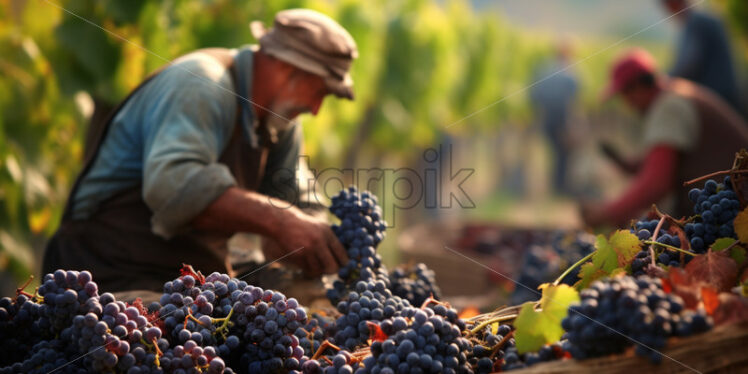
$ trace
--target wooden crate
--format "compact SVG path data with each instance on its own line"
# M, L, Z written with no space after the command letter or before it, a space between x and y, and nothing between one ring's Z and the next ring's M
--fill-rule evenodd
M651 364L647 359L635 356L632 351L625 354L581 361L569 360L550 362L538 364L526 369L510 371L517 374L560 374L583 373L617 374L666 373L748 373L748 324L721 326L710 332L703 334L671 341L666 348L662 351L666 356L660 364Z
M491 259L486 256L469 252L464 257L451 251L465 252L460 248L456 248L455 244L459 239L461 234L460 230L461 226L455 223L440 222L433 224L418 225L408 229L398 237L398 246L401 252L401 262L406 263L424 263L435 272L438 285L444 295L479 295L487 292L490 285L485 269L476 263L485 264Z
M437 282L445 296L472 296L483 295L498 290L508 293L514 288L524 253L533 236L541 235L550 237L551 229L511 227L489 223L436 222L414 226L404 231L398 238L398 246L401 252L402 262L423 262L436 273Z

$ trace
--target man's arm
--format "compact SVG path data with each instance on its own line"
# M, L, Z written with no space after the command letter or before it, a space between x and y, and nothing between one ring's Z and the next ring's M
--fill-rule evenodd
M635 179L622 196L612 202L599 206L587 206L582 208L582 214L586 223L593 226L605 223L611 223L617 225L622 225L652 204L663 198L672 188L675 182L678 151L670 145L656 145L647 155L640 170Z
M337 240L328 225L317 221L284 202L237 188L235 180L226 166L218 162L219 155L230 138L237 99L218 86L231 84L224 68L209 59L202 61L189 61L190 74L179 70L165 70L160 78L161 90L154 94L153 107L146 116L143 180L143 199L153 212L152 228L155 233L167 238L191 226L204 229L225 232L254 232L269 236L280 243L284 255L294 253L288 257L310 273L331 272L347 260L343 247Z
M227 232L253 232L272 238L279 244L280 251L269 254L270 259L287 258L311 275L317 275L321 273L332 273L348 261L345 250L332 231L327 223L307 215L294 206L289 207L287 202L235 187L230 187L192 221L192 227L205 230Z
M640 170L641 164L632 160L627 159L620 154L612 145L606 142L599 143L599 147L601 152L619 168L625 172L629 174L635 174Z

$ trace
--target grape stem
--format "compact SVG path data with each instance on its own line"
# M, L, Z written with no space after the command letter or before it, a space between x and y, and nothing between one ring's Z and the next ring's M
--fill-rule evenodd
M492 349L490 356L489 356L492 360L494 357L503 346L514 334L514 330L510 331L507 335L502 338L500 342L498 342L496 346L492 348Z
M662 215L653 233L652 232L652 237L651 241L656 242L657 237L666 219L666 215ZM654 266L656 266L655 257L654 247L650 242L649 251L650 251L651 263Z
M597 251L592 251L591 253L585 256L581 259L566 269L552 284L554 286L558 286L563 279L575 269L592 258L592 257L596 252Z
M475 334L483 329L487 326L494 323L498 323L506 321L513 320L517 317L517 314L508 315L492 318L482 322L474 328L468 331L468 337Z
M656 245L659 246L675 251L691 256L699 256L699 254L693 253L674 246L657 242L653 240L648 240L643 243L648 244L652 246Z
M433 294L430 294L429 298L426 299L422 304L420 308L421 310L425 309L428 305L432 303L434 304L441 305L445 306L449 308L450 306L448 303L439 301L433 297Z
M153 344L153 348L154 347L156 352L155 355L155 363L156 367L160 367L160 357L163 356L163 353L158 346L157 341L158 340L154 337L152 340Z
M342 349L341 348L331 343L327 340L323 341L320 346L313 356L312 355L311 360L317 360L327 348L332 348L336 350L336 351L340 351Z
M33 295L33 299L37 301L39 303L43 303L44 301L44 297L39 294L39 287L36 287Z
M145 346L150 349L150 348L154 348L155 350L155 360L154 362L157 367L160 367L160 363L159 359L163 354L159 347L158 348L157 339L153 337L152 344L150 344L142 337L141 336L140 342Z
M184 323L184 327L185 329L188 321L189 320L191 320L200 325L207 328L211 328L212 326L204 324L196 318L194 316L192 313L190 308L187 308L187 313L186 318Z
M234 310L233 306L229 312L227 316L223 318L220 318L212 319L212 323L221 322L223 323L217 328L215 333L220 333L224 338L225 339L226 338L226 334L228 331L228 329L233 323L230 322L230 318L232 317Z
M24 291L25 289L30 283L34 278L34 276L30 275L28 280L22 285L16 289L16 295L24 295L28 297L29 298L33 298L33 295L29 294L28 292Z
M748 174L748 169L739 170L735 170L729 169L731 170L726 170L714 172L694 179L684 182L683 186L687 186L691 184L696 183L703 180L718 176L729 174Z

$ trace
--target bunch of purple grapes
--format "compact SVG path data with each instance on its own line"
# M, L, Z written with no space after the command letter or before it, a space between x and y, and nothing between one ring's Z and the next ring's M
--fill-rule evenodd
M569 307L568 315L562 322L569 344L569 351L574 358L581 359L619 353L632 344L636 345L636 354L649 358L653 362L658 362L662 359L659 350L665 346L667 338L671 336L685 336L710 330L711 324L709 318L702 312L685 311L683 302L678 296L664 293L659 280L644 276L636 278L626 276L597 281L581 292L581 302Z
M331 341L351 351L367 342L370 336L369 322L378 323L387 319L398 316L412 306L408 301L392 294L383 281L379 280L375 281L359 281L356 285L354 290L350 291L346 299L338 301L337 310L342 314L335 322L336 331Z
M698 215L697 220L686 224L684 229L690 241L691 247L696 253L705 253L717 238L736 238L733 222L740 210L740 202L737 195L733 190L731 180L728 175L721 184L711 179L706 181L703 189L695 188L690 191L688 197L694 204L694 213Z
M399 267L391 271L389 278L392 292L393 294L409 301L412 305L419 306L425 302L430 296L438 300L441 298L441 292L436 282L436 276L433 270L429 269L424 263L419 263L412 267Z
M0 369L0 374L18 374L22 373L33 374L45 374L57 370L56 372L64 374L85 374L89 372L79 363L75 363L69 364L69 361L76 356L77 352L74 348L66 344L61 339L55 339L51 340L42 340L33 346L28 353L28 357L22 361L16 362L12 365Z
M102 309L98 296L98 286L92 279L91 273L87 271L70 271L58 270L53 273L45 275L37 293L43 298L41 310L42 319L40 321L41 326L49 331L47 336L56 336L65 328L69 326L74 316L92 312L100 314Z
M35 345L44 339L41 337L48 335L48 329L40 326L41 305L23 294L19 294L15 299L5 297L0 300L0 342L0 367L8 366L16 362L19 357L24 357L31 349Z
M294 334L299 340L299 345L304 351L304 356L312 357L320 347L322 342L329 337L327 334L334 333L335 327L335 320L331 318L323 316L313 313L311 317L308 320L307 324L302 327L297 328Z
M105 304L101 313L91 312L84 315L76 315L73 319L71 326L62 331L60 336L63 341L67 341L76 346L79 353L84 354L83 359L84 367L89 368L97 372L114 371L126 373L134 372L139 373L157 373L162 371L157 362L157 355L159 351L165 351L169 349L169 342L161 336L162 332L159 328L151 325L145 316L141 315L140 310L115 299L111 293L104 293L98 300Z
M225 362L217 354L214 348L209 346L204 349L191 340L187 340L183 345L178 345L171 349L167 350L160 359L160 367L167 372L171 373L188 372L199 370L198 372L209 374L218 374L231 372L231 370L226 368Z
M290 371L291 374L346 374L359 373L365 369L360 361L355 360L349 352L342 350L331 356L330 362L323 360L308 360L301 365L301 369Z
M294 298L287 298L281 293L252 286L243 281L215 272L206 277L201 285L192 275L186 275L165 284L159 313L170 335L170 339L177 344L186 345L188 341L194 342L198 347L213 350L223 359L228 371L230 367L242 372L263 372L272 373L298 369L305 358L303 349L294 333L308 323L306 312Z
M667 266L679 267L681 263L681 253L670 250L661 246L654 246L655 259L655 263ZM635 276L646 275L646 266L652 262L652 257L648 245L645 245L635 256L631 264L632 274ZM650 240L660 220L641 220L636 222L631 230L641 241ZM675 247L680 248L681 244L680 237L666 233L667 225L663 225L660 230L657 237L656 242ZM683 259L684 263L688 262L694 257L689 255L684 255Z
M381 258L376 252L376 248L385 236L386 223L382 218L382 212L378 205L376 196L366 191L359 193L355 187L348 187L332 198L332 204L329 209L340 221L340 225L333 225L332 229L347 251L349 262L339 269L338 275L340 279L333 284L333 288L328 290L328 298L335 304L360 280L364 281L381 279L389 282L386 269L382 266Z
M472 350L472 344L466 339L462 337L462 332L465 328L464 322L458 318L456 311L449 309L445 305L438 304L421 309L413 308L407 308L400 316L383 321L380 326L383 332L389 336L386 340L372 342L371 347L372 356L363 361L365 367L359 372L364 373L408 373L412 372L433 373L470 373L474 372L467 360Z

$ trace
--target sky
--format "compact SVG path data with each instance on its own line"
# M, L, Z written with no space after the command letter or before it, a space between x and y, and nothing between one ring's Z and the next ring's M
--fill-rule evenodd
M473 0L473 4L476 9L496 10L501 12L505 18L514 24L534 29L538 29L566 37L583 37L597 36L617 38L631 35L669 16L662 7L659 0ZM676 28L673 20L667 20L637 35L638 40L671 42L676 33ZM698 8L706 3L697 4Z

